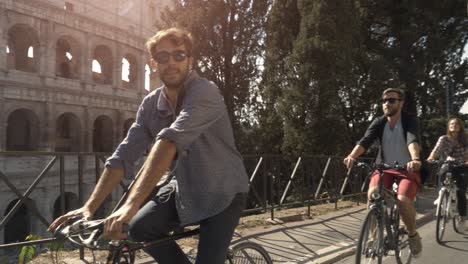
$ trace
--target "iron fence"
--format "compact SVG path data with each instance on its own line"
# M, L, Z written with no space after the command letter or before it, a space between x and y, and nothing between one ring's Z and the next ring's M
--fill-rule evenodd
M269 212L271 219L275 219L275 209L294 206L307 206L308 215L311 216L311 205L320 202L333 202L337 208L338 200L362 195L366 188L367 179L370 172L363 169L356 169L346 170L342 162L343 157L331 156L305 156L297 157L277 155L244 155L244 161L249 177L249 183L250 187L248 204L244 214L250 214L258 212ZM0 152L0 173L0 188L3 183L18 199L14 206L6 211L0 222L0 232L4 229L6 224L19 209L24 204L39 220L44 231L48 226L53 218L40 211L28 198L41 182L48 177L53 180L59 180L60 214L67 212L65 182L76 181L79 206L83 205L84 197L83 187L86 179L93 178L93 184L97 182L101 173L105 159L110 153L35 152ZM14 180L4 171L8 171L8 160L25 159L25 157L34 157L42 160L45 165L35 177L29 186L15 186ZM15 247L33 244L50 243L54 239L47 238L40 240L28 242L11 243L0 245L0 250ZM425 184L436 184L435 167L429 168L430 175ZM71 169L66 167L66 159L75 161ZM121 185L123 194L127 191L128 182L122 182ZM110 202L115 205L115 200Z

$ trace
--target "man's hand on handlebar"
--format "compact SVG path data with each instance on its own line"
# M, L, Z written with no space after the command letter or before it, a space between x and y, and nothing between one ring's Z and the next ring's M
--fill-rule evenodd
M421 161L419 160L412 160L408 162L406 167L408 171L408 172L412 172L419 171L422 165Z
M355 159L349 156L347 156L343 161L344 164L348 170L352 167L353 167L353 165L355 161Z
M111 215L105 219L104 224L104 231L103 236L108 239L115 240L119 240L126 239L128 235L128 224L133 216L138 212L138 208L133 208L127 205L124 205Z
M87 207L83 207L69 212L59 217L52 222L48 228L47 231L52 232L54 232L57 227L64 222L72 218L76 218L79 217L85 220L91 220L93 216L93 214Z

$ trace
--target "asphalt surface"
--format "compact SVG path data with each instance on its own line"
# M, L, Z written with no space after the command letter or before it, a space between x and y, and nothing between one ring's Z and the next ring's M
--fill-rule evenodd
M279 224L265 227L259 227L242 232L242 235L237 234L233 239L233 244L245 241L253 241L263 246L269 253L274 263L301 264L323 263L321 264L335 263L354 255L355 243L358 237L362 220L366 213L365 205L362 205L354 207L340 210L306 220ZM435 206L433 203L437 196L437 192L435 189L425 188L420 192L416 203L417 213L417 224L420 226L428 222L433 218L435 211ZM145 263L156 263L148 259L144 259L137 262L141 264Z
M454 231L451 222L447 227L442 244L438 244L435 237L436 223L434 216L431 221L419 228L419 232L422 237L423 250L421 256L418 258L414 258L411 260L411 264L434 264L451 263L455 264L462 263L468 263L468 234L459 234ZM354 256L350 256L336 262L338 264L354 264L355 260ZM383 263L396 263L394 256L388 256L383 259Z

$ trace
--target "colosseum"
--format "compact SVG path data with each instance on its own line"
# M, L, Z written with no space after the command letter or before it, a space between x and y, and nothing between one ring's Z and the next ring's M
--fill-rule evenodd
M144 1L130 0L0 0L0 210L2 217L0 224L0 244L21 241L29 234L36 234L45 237L49 236L45 230L46 224L62 212L64 206L68 209L75 207L88 197L95 183L97 171L102 164L92 153L107 153L112 151L122 139L133 122L137 108L143 97L159 82L150 69L148 55L144 47L145 40L156 32L155 21L163 8L169 4L170 0L148 0ZM78 174L82 176L82 184L78 184ZM64 184L60 180L60 175L65 175ZM6 217L13 208L15 212Z

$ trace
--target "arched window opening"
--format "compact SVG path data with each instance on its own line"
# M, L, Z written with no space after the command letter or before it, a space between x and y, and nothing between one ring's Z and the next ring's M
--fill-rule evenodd
M28 49L28 58L34 58L34 47L30 46Z
M8 38L7 43L9 52L8 53L8 68L29 72L37 72L37 67L38 57L36 51L39 43L37 35L34 29L27 25L23 24L17 24L9 29L8 34Z
M122 61L122 81L129 83L128 82L130 81L129 76L130 68L130 64L127 59L123 58Z
M80 57L73 53L78 49L76 44L73 46L76 47L72 49L71 43L76 43L72 40L67 37L62 37L57 41L56 50L56 76L67 78L78 78L79 74L78 69L79 68L77 59L73 59L76 58Z
M93 152L111 152L113 149L113 139L114 135L113 122L109 117L105 116L100 116L94 121L93 132Z
M27 208L24 202L17 211L13 215L11 219L5 224L4 231L4 240L5 244L9 243L18 242L24 241L31 232L30 223L30 215ZM12 210L14 206L20 199L16 199L8 205L4 215L5 216ZM28 201L32 202L31 200Z
M131 88L136 89L138 72L137 61L133 55L129 54L127 54L122 60L122 83L124 88Z
M6 53L9 54L10 52L9 46L7 44L6 49Z
M80 136L81 132L80 123L78 118L74 114L70 113L65 113L60 116L57 120L56 127L56 134L55 151L62 152L76 152L80 151Z
M16 110L10 114L7 120L7 138L6 147L7 151L32 151L37 150L40 136L39 129L39 120L35 114L32 111L24 109Z
M95 73L101 74L102 72L100 63L96 60L93 60L92 63L92 72Z
M145 67L145 85L144 83L145 90L150 91L150 80L151 70L148 64L146 64Z
M99 45L95 49L93 54L93 80L98 83L105 84L112 84L113 76L113 64L114 64L111 50L107 46ZM99 70L97 66L99 64L100 68Z
M63 212L62 212L61 207L61 196L60 196L56 199L54 203L53 214L53 219L55 219L62 215L62 213L65 213L78 208L79 206L79 201L77 196L73 193L69 192L65 192L64 194L65 198L65 207L63 208Z

